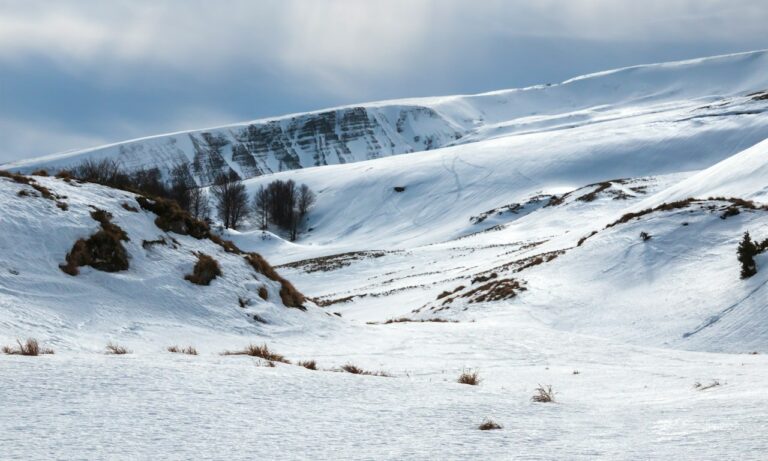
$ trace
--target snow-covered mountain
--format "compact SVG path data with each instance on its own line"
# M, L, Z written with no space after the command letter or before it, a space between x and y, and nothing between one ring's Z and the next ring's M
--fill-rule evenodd
M209 185L217 174L234 170L243 178L308 167L350 163L515 135L540 134L593 124L601 124L628 117L642 117L666 111L686 109L690 112L679 114L680 122L688 119L693 123L706 123L709 117L750 117L756 109L745 103L747 93L765 89L768 70L768 51L755 52L663 64L644 65L578 77L559 84L545 85L466 96L436 97L378 102L260 120L228 126L149 137L95 148L10 163L2 167L27 172L40 168L54 170L69 167L89 158L116 157L126 169L158 168L166 174L176 166L183 165L200 185Z
M158 220L152 205L127 192L48 177L0 178L0 346L31 335L57 350L54 356L29 360L15 355L0 358L0 457L50 457L112 457L114 443L131 458L450 459L507 459L517 454L526 459L764 459L768 446L758 434L768 414L768 253L756 255L757 275L742 280L736 250L745 231L758 241L768 239L768 52L763 51L601 72L552 85L474 95L379 102L211 129L165 135L2 166L11 170L62 169L88 158L117 157L127 168L187 166L201 185L228 168L239 173L249 191L276 179L293 179L318 193L298 240L289 243L277 229L258 231L252 223L223 233L242 250L261 254L306 297L306 310L285 307L280 278L220 244L215 235L178 235ZM84 266L75 277L60 269L76 242L104 228L104 217L125 232L130 268L108 273ZM293 360L316 360L317 371L286 363L218 355L223 351L263 342ZM219 261L222 274L205 287L186 280L203 252ZM95 354L110 339L129 346L136 353L121 358ZM557 393L554 406L530 401L534 388L551 384ZM185 357L165 351L169 344L194 344L201 356ZM480 371L480 388L455 382L467 370ZM485 417L504 427L490 433L476 429ZM360 368L374 373L363 375L340 371Z

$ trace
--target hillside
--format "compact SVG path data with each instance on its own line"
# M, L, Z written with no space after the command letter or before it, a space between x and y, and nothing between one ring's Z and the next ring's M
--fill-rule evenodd
M165 175L176 166L182 165L200 185L209 185L217 174L234 170L243 178L308 167L350 163L503 137L551 132L608 123L617 119L640 118L667 113L671 121L705 125L721 117L746 118L745 125L765 107L751 108L744 95L767 88L768 51L746 53L672 63L637 66L578 77L561 83L472 95L385 101L260 120L228 126L149 137L90 149L6 164L2 168L30 172L40 168L54 170L70 167L88 158L115 157L126 169L159 168ZM735 146L743 148L767 136L761 124L761 133Z
M165 231L156 225L157 214L141 207L135 194L96 185L32 175L20 183L8 177L0 177L0 246L3 250L0 260L0 323L5 334L39 337L54 347L100 351L111 338L180 341L191 336L224 336L242 333L301 330L324 322L320 313L286 307L281 298L281 283L256 270L240 255L231 253L209 239ZM77 275L66 274L61 268L78 239L87 239L103 228L96 211L109 217L108 222L124 231L127 240L122 240L128 267L97 269L88 265L76 268ZM184 279L186 275L192 273L200 252L210 256L219 263L221 274L206 286L196 285Z
M380 102L150 138L2 166L9 170L59 169L90 157L117 157L127 168L188 166L199 185L229 167L239 173L249 194L277 178L308 185L318 196L294 242L283 228L258 229L254 219L220 234L193 222L167 223L161 204L125 191L50 177L0 177L0 347L31 336L57 353L38 357L1 355L0 458L28 458L367 459L497 459L764 459L768 444L761 433L768 410L768 253L756 255L757 274L743 280L736 248L747 230L757 242L768 239L768 52L758 52L613 70L548 85L476 95ZM61 269L77 240L98 234L100 228L125 248L128 267L109 273L84 264L72 276ZM221 272L208 286L188 282L201 253L217 259ZM281 360L234 354L249 345L266 344ZM121 357L103 354L107 341L116 341L134 351ZM172 344L195 346L200 355L188 356L166 350ZM246 251L261 254L281 276L262 263L248 264ZM478 431L486 417L500 424L500 430ZM554 402L532 399L551 385ZM478 374L478 385L460 384L460 375ZM301 294L286 298L284 276Z

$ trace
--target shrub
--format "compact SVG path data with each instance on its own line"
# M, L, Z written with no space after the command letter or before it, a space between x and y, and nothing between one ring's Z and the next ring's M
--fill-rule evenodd
M47 348L41 348L38 341L33 338L29 338L23 343L19 340L17 340L18 347L14 348L9 346L5 346L2 348L2 352L9 355L37 356L44 354L54 354L53 349Z
M209 285L211 281L217 277L222 275L218 262L210 256L202 253L198 253L198 259L193 269L193 273L185 275L185 279L197 285Z
M478 428L480 430L497 430L502 429L502 426L490 419L486 418L480 425Z
M174 345L167 348L168 352L175 353L179 353L189 355L198 355L197 351L193 346L181 347Z
M464 370L460 375L457 382L461 384L473 385L477 385L482 381L479 377L479 370Z
M78 267L87 265L99 270L107 272L115 272L125 270L129 268L128 254L121 242L130 240L124 230L111 222L111 214L103 210L97 209L91 213L92 218L100 222L102 228L86 240L82 239L77 240L70 251L66 256L66 263L59 266L61 270L70 275L77 275L79 271Z
M298 365L310 370L317 370L317 365L315 360L309 360L305 361L302 361L298 362Z
M258 293L259 297L264 300L267 300L268 298L268 290L266 289L267 288L263 286L259 288Z
M651 239L652 237L650 234L644 231L642 232L640 232L640 237L642 241L647 241Z
M225 351L220 355L246 355L261 358L268 361L273 361L285 363L290 363L290 361L283 356L270 350L266 344L259 346L249 344L246 348L240 351Z
M546 403L555 402L555 393L550 385L545 386L539 385L535 390L536 393L531 397L532 402Z
M172 232L183 235L189 235L197 239L209 238L211 234L208 225L204 222L196 219L178 205L175 201L161 198L155 198L154 200L141 196L136 199L142 209L156 213L155 225L161 229L168 232Z
M125 347L112 342L109 342L106 346L106 353L112 355L122 355L129 354L132 352Z

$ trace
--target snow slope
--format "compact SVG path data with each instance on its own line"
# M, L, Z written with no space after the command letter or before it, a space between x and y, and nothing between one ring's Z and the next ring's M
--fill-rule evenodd
M156 214L140 209L134 194L91 184L68 183L55 178L33 177L38 184L63 197L57 202L66 204L67 210L58 207L56 201L42 197L30 187L0 176L0 250L0 330L8 343L17 335L40 337L57 349L65 348L101 351L110 338L152 337L159 341L180 341L190 336L251 334L256 332L308 330L314 324L325 325L327 316L312 309L307 312L284 307L279 296L280 284L255 271L239 256L228 253L211 241L162 231L154 223ZM85 266L76 277L66 274L59 267L77 239L87 238L98 230L101 225L89 215L97 208L113 214L112 222L124 229L130 240L124 243L130 258L130 267L126 271L107 273ZM192 272L198 251L210 255L219 262L223 275L213 280L210 286L197 286L185 280L184 276ZM270 292L267 300L262 300L257 293L262 286ZM269 322L267 326L253 320L253 313ZM249 300L247 308L240 308L238 298ZM133 212L123 208L124 204L137 210ZM146 244L163 239L164 244ZM32 195L19 196L21 190Z
M182 164L201 185L209 184L217 173L233 170L245 178L286 170L333 164L343 164L526 133L543 133L675 110L675 117L688 118L694 123L706 123L706 117L721 117L725 114L749 118L755 110L736 104L727 111L707 106L725 99L740 101L747 93L768 89L768 51L746 53L672 63L638 66L578 77L556 85L545 85L466 96L435 97L378 102L260 120L229 126L149 137L96 148L5 164L3 168L29 172L42 167L51 170L69 167L87 158L115 157L128 169L157 167L165 173Z
M37 181L67 198L67 212L42 197L18 197L23 185L0 179L0 344L33 335L58 353L43 357L0 356L0 458L233 459L765 459L768 447L762 434L768 414L768 255L758 256L758 275L740 280L735 248L745 230L759 240L768 238L765 183L768 148L768 54L757 52L674 63L633 67L581 77L561 84L477 95L376 103L253 123L261 128L281 126L279 137L261 137L290 144L303 168L285 170L270 146L260 175L249 174L231 155L237 128L218 129L231 143L220 148L223 161L202 176L229 166L246 176L249 191L276 178L309 184L319 197L297 241L288 243L278 228L263 232L250 225L225 234L244 250L260 252L315 303L305 312L279 305L275 285L209 241L173 235L179 245L145 249L140 242L165 236L148 211L130 212L120 205L136 201L132 194L87 184L69 184L47 177ZM109 211L130 236L131 269L110 275L86 268L75 278L57 269L73 241L96 230L90 204ZM8 166L20 169L65 165L86 155L117 155L130 165L173 164L178 158L193 163L201 132L189 132ZM317 360L317 372L280 362L275 368L256 358L218 355L250 343L264 343L293 360ZM328 142L329 133L306 128L364 111L355 123L376 120L378 126L357 138ZM201 288L183 280L195 261L194 250L220 258L224 276ZM557 403L541 404L530 401L537 385L553 385ZM108 339L127 345L135 354L112 358L100 353ZM391 374L390 378L339 372L345 363ZM164 349L174 343L197 346L199 357L178 356ZM466 369L479 370L482 382L476 387L455 383ZM429 116L407 118L401 134L391 121L425 107ZM476 428L487 417L501 423L503 430L483 432ZM697 200L649 212L642 211L690 197ZM262 285L270 287L270 298L262 303L256 292ZM730 198L755 200L755 207L739 205ZM240 297L253 300L245 309L238 306Z

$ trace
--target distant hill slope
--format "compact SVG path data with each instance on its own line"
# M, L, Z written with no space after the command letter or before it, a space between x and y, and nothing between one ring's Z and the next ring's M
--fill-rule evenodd
M676 100L704 105L726 97L741 96L768 88L768 52L754 52L671 63L637 66L578 77L559 84L501 91L469 96L455 96L385 101L297 114L221 127L155 136L89 149L10 163L1 168L30 172L38 168L59 169L74 165L87 158L116 157L127 169L158 168L166 174L175 166L184 165L200 185L208 185L218 173L234 170L244 179L281 171L317 166L349 163L527 133L566 129L621 117L624 108L631 107L659 111L667 110Z

